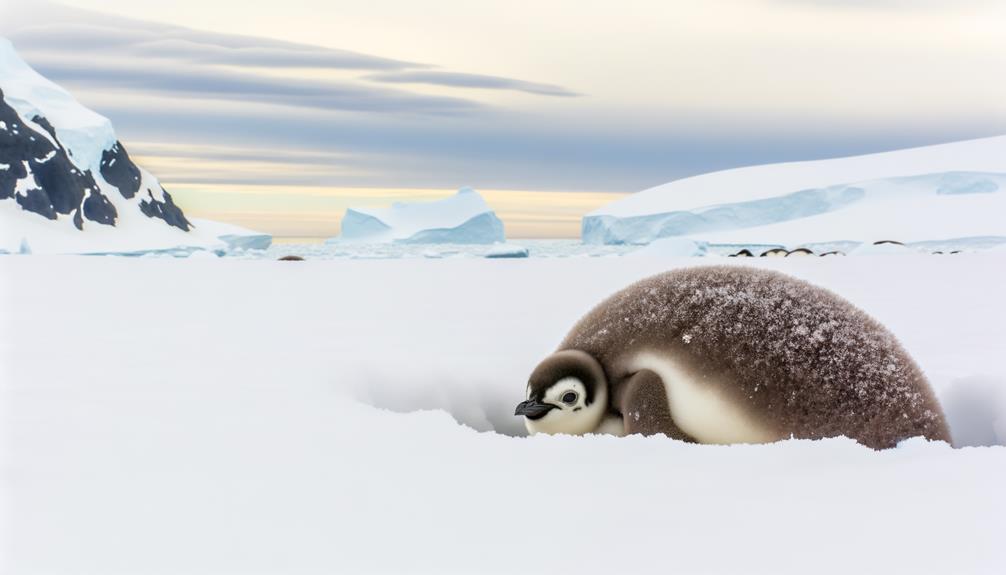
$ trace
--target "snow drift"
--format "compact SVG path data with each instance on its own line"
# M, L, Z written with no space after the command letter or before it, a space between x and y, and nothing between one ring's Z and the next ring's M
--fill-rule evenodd
M974 375L954 381L943 395L941 402L951 428L954 444L959 447L970 446L1006 446L1006 377L990 375Z
M81 105L66 91L37 73L19 58L10 42L0 37L0 253L142 253L152 251L190 251L194 249L225 249L240 237L257 236L251 243L263 246L262 234L228 226L229 242L213 234L213 223L193 225L154 176L136 165L117 138L109 120Z
M587 214L582 223L582 239L588 243L647 243L661 237L684 236L719 244L783 243L791 247L805 244L842 241L865 242L893 239L906 242L992 236L1006 242L1006 220L1000 216L1006 211L1006 136L830 160L763 165L722 171L679 180L634 194Z
M459 190L454 196L433 202L413 203L397 202L387 209L367 208L349 208L342 221L341 235L328 242L355 242L378 243L392 242L405 243L422 243L489 244L504 241L504 231L502 222L474 189L466 187Z

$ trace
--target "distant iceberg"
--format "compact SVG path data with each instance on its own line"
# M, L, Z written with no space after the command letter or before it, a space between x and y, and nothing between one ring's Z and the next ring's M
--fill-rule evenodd
M485 253L484 257L490 259L528 258L530 253L528 248L522 246L511 244L499 244L492 247L489 251Z
M503 223L474 189L465 187L449 198L432 202L412 203L397 202L389 208L349 208L342 221L342 231L340 236L330 239L327 243L349 242L370 243L462 244L490 244L505 241Z

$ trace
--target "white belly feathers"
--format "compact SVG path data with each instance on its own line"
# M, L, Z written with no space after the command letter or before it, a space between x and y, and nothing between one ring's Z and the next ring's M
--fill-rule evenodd
M699 442L709 444L766 443L782 439L756 420L743 406L737 404L719 391L724 386L722 381L700 381L682 367L670 356L652 351L638 353L629 363L630 372L647 369L657 374L664 384L672 418L680 429Z

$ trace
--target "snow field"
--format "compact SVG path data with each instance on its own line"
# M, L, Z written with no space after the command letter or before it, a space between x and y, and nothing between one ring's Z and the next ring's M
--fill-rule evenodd
M1006 562L1001 530L1006 513L1006 448L957 448L914 441L890 451L874 452L844 439L728 447L686 445L662 438L520 437L520 421L511 415L529 373L588 308L629 282L678 265L702 265L702 259L640 259L308 261L293 265L271 261L37 257L0 259L0 358L4 421L3 477L7 524L3 573L390 573L614 573L998 573ZM737 263L777 269L833 289L889 326L926 370L941 397L967 380L1003 384L1003 254L964 254L954 257L752 259Z

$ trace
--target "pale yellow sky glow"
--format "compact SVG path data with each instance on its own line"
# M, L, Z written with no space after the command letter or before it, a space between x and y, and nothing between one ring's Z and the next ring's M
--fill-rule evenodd
M341 220L347 207L383 207L397 201L432 201L452 195L457 190L417 189L332 188L305 186L288 187L243 185L219 185L181 182L165 185L176 200L194 217L229 221L281 237L312 238L328 238L339 234ZM581 215L619 198L621 194L590 192L569 192L480 189L480 193L504 223L507 238L566 238L579 237Z
M377 188L207 183L220 178L220 174L241 174L245 178L268 177L276 173L297 169L300 175L333 176L341 171L338 165L342 158L327 154L290 155L281 153L272 161L257 161L240 158L241 154L255 153L253 149L236 147L224 150L210 146L183 147L145 142L134 143L134 159L153 173L172 174L173 179L161 182L192 217L225 220L283 237L326 238L338 235L344 210L350 207L381 207L397 201L431 201L452 195L456 190L420 188ZM564 191L478 189L504 223L508 238L570 238L579 236L581 216L623 196L617 193ZM317 162L306 167L283 162L289 160L313 160ZM228 154L239 158L229 161L218 158Z

